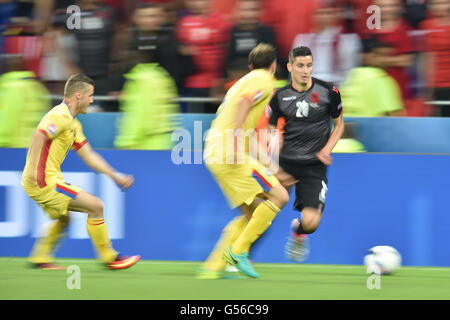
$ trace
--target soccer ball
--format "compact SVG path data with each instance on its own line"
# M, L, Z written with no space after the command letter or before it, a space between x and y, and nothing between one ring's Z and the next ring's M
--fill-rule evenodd
M384 274L390 274L396 271L401 265L401 256L399 252L394 248L390 246L377 246L370 248L368 254L364 258L364 263L366 267L367 273Z

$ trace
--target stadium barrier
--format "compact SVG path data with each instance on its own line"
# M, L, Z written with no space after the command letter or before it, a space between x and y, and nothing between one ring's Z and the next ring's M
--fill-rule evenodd
M398 249L402 255L404 265L417 266L450 266L450 251L446 249L450 239L450 216L447 212L450 205L447 182L450 176L449 155L436 155L336 154L329 170L329 189L322 223L316 233L311 235L311 254L306 263L347 264L362 264L364 256L369 248L376 245L390 245ZM116 249L125 254L142 254L144 259L163 260L186 260L197 261L205 259L217 240L222 229L235 213L231 211L218 187L203 164L184 164L176 165L172 162L174 155L169 151L140 151L98 150L116 168L135 176L135 185L126 192L122 192L107 178L91 172L74 153L70 152L62 168L67 181L99 196L105 204L105 215L109 233ZM0 149L0 256L28 256L33 242L46 218L42 211L24 192L20 184L21 171L25 163L26 149ZM251 259L257 262L288 262L284 256L284 247L288 234L291 220L300 215L292 209L293 199L280 213L266 233L255 245ZM94 258L94 251L86 230L86 214L73 212L67 238L57 253L57 257L78 258Z
M363 144L367 152L398 153L450 153L450 118L416 117L393 117L359 118L346 117L344 121L355 123L355 133ZM121 113L91 113L84 115L79 115L78 119L82 122L85 134L94 148L114 148L114 140L118 130ZM215 115L211 114L178 114L178 127L187 130L192 137L205 133L210 127ZM192 138L192 147L194 150L194 142Z

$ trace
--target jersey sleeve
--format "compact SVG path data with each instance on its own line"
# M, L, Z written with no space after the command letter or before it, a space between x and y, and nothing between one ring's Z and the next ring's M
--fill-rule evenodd
M266 109L266 113L269 120L269 124L273 126L277 126L278 120L282 115L280 110L279 108L278 95L276 91Z
M330 108L330 112L331 116L333 119L337 118L341 115L342 111L342 105L341 96L339 91L336 86L332 84L332 87L329 93Z
M87 143L87 140L83 132L81 123L76 119L75 120L75 139L72 146L72 150L77 151Z
M251 102L253 106L260 102L261 101L269 95L272 94L273 88L274 87L270 87L262 80L258 80L256 81L254 80L247 83L247 84L241 92L241 97L245 97L247 99Z
M45 134L48 138L53 139L66 130L70 124L71 120L67 116L56 113L47 113L41 121L38 126L38 130Z

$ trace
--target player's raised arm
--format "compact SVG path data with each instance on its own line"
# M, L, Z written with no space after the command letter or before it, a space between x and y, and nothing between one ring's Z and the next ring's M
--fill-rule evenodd
M108 175L117 185L123 189L127 189L131 187L134 182L133 176L129 175L122 176L118 174L116 170L112 167L109 164L104 158L92 149L89 143L85 143L81 148L77 150L77 153L80 157L89 167L98 172Z

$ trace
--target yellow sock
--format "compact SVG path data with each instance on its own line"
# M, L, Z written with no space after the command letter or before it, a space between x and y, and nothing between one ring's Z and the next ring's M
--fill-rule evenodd
M87 223L87 229L95 248L99 258L105 262L109 262L114 261L118 254L113 248L107 232L107 228L103 217L101 218L88 218Z
M225 260L223 258L223 254L226 249L233 243L245 228L249 220L244 215L240 215L242 216L237 217L227 224L222 233L221 237L217 243L214 249L211 253L206 261L203 266L205 269L213 271L221 271L225 268L226 264Z
M251 246L266 230L271 224L276 215L280 210L277 206L268 200L261 202L255 210L249 222L246 227L241 234L237 239L232 245L232 250L233 254L240 254L243 252L249 252Z
M56 221L51 224L46 232L47 234L36 241L29 259L30 262L35 263L49 263L53 261L53 254L57 246L60 242L63 237L64 239L65 232L64 232L69 223L69 215L62 217Z

